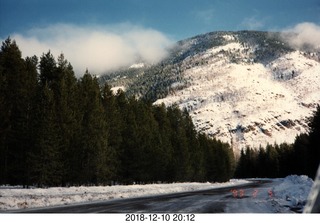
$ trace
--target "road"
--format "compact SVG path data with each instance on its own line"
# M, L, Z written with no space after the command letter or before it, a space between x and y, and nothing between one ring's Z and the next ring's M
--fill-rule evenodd
M136 212L145 213L263 213L286 212L272 200L272 192L270 188L274 186L276 182L264 180L260 180L250 182L252 183L241 185L207 190L187 192L163 195L143 197L127 199L121 199L110 201L98 202L81 204L55 207L23 210L20 212L27 213L138 213Z

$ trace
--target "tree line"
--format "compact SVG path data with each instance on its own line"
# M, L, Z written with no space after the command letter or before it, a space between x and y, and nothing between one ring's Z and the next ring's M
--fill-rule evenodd
M8 38L1 46L0 61L0 184L50 186L123 184L160 182L207 181L226 181L233 177L280 177L292 174L305 174L313 178L319 164L320 126L320 106L309 121L310 133L298 136L293 144L269 145L265 148L254 149L250 148L243 150L236 166L233 152L229 145L197 132L187 111L182 111L175 106L169 107L162 105L155 106L150 102L126 95L123 91L113 92L108 84L101 86L95 76L86 71L82 78L76 78L71 64L61 54L56 60L50 52L44 53L39 59L35 56L23 58L16 42Z
M318 105L314 115L309 120L309 133L302 134L296 137L295 142L292 144L283 143L279 145L276 144L272 145L267 145L265 149L261 147L257 150L249 147L244 150L242 149L235 173L235 177L243 178L252 177L284 177L291 174L306 175L314 179L318 168L320 164L320 106Z
M235 162L233 152L229 145L208 137L197 132L188 113L173 106L168 108L163 105L155 106L149 102L130 97L121 91L114 93L107 84L100 86L96 77L87 72L80 78L76 78L71 64L66 60L62 53L56 60L50 51L45 53L39 58L35 56L23 58L20 50L15 41L9 38L2 43L0 56L0 184L52 186L89 185L103 185L117 183L129 184L134 183L200 181L227 181L232 177L235 169Z

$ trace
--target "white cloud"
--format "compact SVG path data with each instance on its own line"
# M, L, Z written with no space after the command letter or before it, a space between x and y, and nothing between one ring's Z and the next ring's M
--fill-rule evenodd
M305 23L300 23L291 28L285 29L283 32L283 38L285 38L293 47L298 48L307 47L311 47L316 49L320 49L320 26L316 24L307 22L303 22Z
M166 57L168 48L172 46L173 41L159 31L129 24L121 24L109 26L88 26L82 27L69 24L58 24L43 28L37 28L30 30L25 34L13 34L11 39L15 39L24 56L30 56L35 55L40 56L50 50L54 56L58 56L60 53L64 53L65 57L70 61L74 68L77 75L82 75L87 67L91 73L101 74L106 71L133 64L137 59L141 59L149 63L155 63Z

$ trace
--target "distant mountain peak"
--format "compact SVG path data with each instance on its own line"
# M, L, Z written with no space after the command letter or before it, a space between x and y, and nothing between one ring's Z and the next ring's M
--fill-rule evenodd
M104 79L115 86L124 86L128 94L132 94L152 100L157 104L163 103L168 106L175 104L181 108L188 110L198 131L204 132L225 142L229 142L236 149L240 149L246 146L257 147L264 146L268 143L292 143L297 135L308 131L307 119L320 101L320 52L300 51L291 48L289 44L282 39L280 34L254 31L241 31L239 32L214 32L197 36L186 40L179 41L165 60L156 65L131 70L115 72Z

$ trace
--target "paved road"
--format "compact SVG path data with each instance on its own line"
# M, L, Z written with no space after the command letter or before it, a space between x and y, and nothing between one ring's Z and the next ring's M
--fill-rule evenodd
M117 200L91 203L64 206L47 208L24 210L21 212L26 213L135 213L139 212L146 213L177 213L181 212L186 213L214 213L237 212L237 206L234 206L237 202L238 206L245 201L243 204L250 206L257 206L252 202L257 202L251 197L253 196L251 192L260 190L259 188L264 189L268 188L273 183L270 181L253 181L248 184L215 189L187 192L172 194L126 199L121 199ZM238 194L236 198L232 192L233 191L243 192L243 194ZM233 204L234 209L227 207L230 203ZM248 210L250 213L250 208Z

